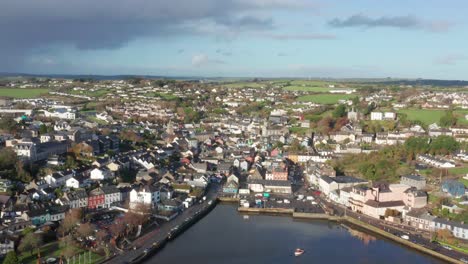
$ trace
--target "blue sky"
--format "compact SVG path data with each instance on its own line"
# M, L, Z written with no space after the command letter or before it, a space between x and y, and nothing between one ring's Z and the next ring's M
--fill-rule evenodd
M131 0L69 0L21 0L11 1L3 0L0 21L0 35L9 36L0 42L0 54L4 62L0 67L0 72L54 73L67 74L143 74L176 76L267 77L333 77L337 78L354 77L369 78L373 77L467 79L468 57L468 22L463 10L468 10L468 2L460 1L347 0L310 1L306 0Z

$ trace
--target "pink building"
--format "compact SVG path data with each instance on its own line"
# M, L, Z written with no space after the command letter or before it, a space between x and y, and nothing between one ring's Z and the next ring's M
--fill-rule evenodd
M387 209L392 209L402 211L405 206L404 200L407 196L406 191L410 188L406 185L400 184L376 184L371 188L366 191L365 202L362 208L362 213L370 216L376 218L383 218Z

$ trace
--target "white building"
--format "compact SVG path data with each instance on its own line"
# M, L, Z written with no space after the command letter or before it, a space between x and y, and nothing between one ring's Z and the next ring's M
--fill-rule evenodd
M98 169L100 168L94 168L90 173L90 179L93 180L103 180L108 179L113 177L113 173L109 170L106 168Z
M160 192L158 188L154 186L150 185L145 185L147 186L142 186L138 189L134 189L130 192L129 197L130 207L134 207L139 204L147 205L153 207L157 206L157 205L160 201Z

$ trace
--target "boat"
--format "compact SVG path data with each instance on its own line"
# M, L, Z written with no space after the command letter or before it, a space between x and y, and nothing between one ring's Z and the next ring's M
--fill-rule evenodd
M294 253L295 256L299 256L303 254L305 251L303 249L297 248Z

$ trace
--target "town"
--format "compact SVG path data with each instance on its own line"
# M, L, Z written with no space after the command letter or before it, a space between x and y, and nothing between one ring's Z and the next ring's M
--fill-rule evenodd
M347 217L385 231L390 235L422 247L455 263L468 261L468 197L465 193L468 183L468 83L426 83L385 80L380 82L295 79L249 79L236 81L212 79L188 80L155 79L135 77L117 79L17 77L0 79L0 143L0 218L1 226L0 255L22 262L69 263L138 263L168 240L172 239L214 207L218 201L237 203L240 212L289 212L306 218Z

